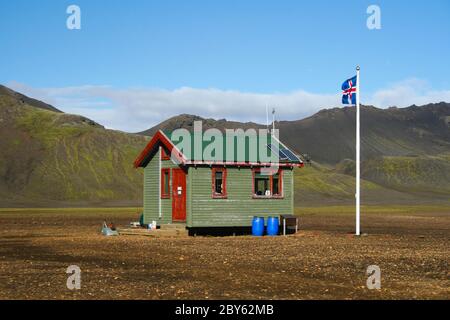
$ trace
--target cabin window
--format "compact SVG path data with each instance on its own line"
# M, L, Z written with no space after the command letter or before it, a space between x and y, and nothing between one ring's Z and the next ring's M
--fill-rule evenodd
M161 150L161 160L170 160L170 156L164 147L162 147Z
M271 176L262 174L259 172L255 172L254 183L254 194L258 196L269 196L270 194L270 177Z
M272 174L266 173L261 172L260 168L255 168L257 169L253 169L253 197L258 198L281 198L283 194L282 193L282 171L278 170L277 172Z
M225 198L227 197L226 190L226 174L227 176L226 168L213 168L212 171L212 197L215 198Z
M170 198L170 169L166 168L162 169L161 170L161 198Z
M280 175L277 171L272 177L272 195L275 196L279 196L281 195L280 180Z

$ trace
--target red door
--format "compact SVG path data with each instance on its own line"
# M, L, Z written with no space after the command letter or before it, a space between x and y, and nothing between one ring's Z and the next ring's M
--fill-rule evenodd
M185 172L181 169L177 168L178 169L172 169L172 221L186 221L186 176Z

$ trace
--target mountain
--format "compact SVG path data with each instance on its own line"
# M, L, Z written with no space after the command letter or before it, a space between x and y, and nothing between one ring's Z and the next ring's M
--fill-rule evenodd
M265 128L261 124L209 119L185 114L171 118L140 134L133 134L105 129L102 125L82 116L63 113L53 106L0 86L0 203L0 207L79 206L91 206L142 205L142 170L133 169L132 162L148 141L150 136L159 128L170 131L180 127L192 129L194 120L203 120L203 129L213 128ZM362 198L364 204L381 204L448 203L450 196L450 120L449 103L440 103L418 107L379 109L372 107L362 107L362 150L363 154L362 173ZM309 154L313 161L303 168L295 170L295 206L353 203L355 186L354 171L354 108L325 109L304 120L277 122L282 140L302 154Z
M136 156L148 141L145 137L106 129L102 126L91 120L81 116L66 114L47 104L15 92L5 87L0 87L0 165L0 206L64 206L68 205L125 204L141 205L142 195L142 172L133 168L132 163Z
M152 136L159 130L170 132L176 129L183 128L193 132L194 126L194 121L202 121L202 127L204 131L211 128L216 128L222 131L226 129L236 129L240 128L245 130L251 128L263 128L264 126L251 122L244 122L228 121L225 119L221 119L217 120L210 118L206 119L199 116L186 114L182 114L177 116L172 117L149 129L138 133L137 134L148 136Z
M406 108L397 108L381 109L370 106L362 106L361 111L361 155L363 160L384 156L416 156L435 155L450 152L450 104L442 102L437 104L431 104L419 107L414 105ZM354 159L355 151L355 107L350 107L323 110L306 119L294 121L283 121L278 124L281 138L296 151L306 153L313 159L321 163L336 164L345 159Z
M48 110L61 113L62 111L59 110L53 106L43 102L26 96L13 90L2 85L0 85L0 96L3 97L9 97L16 101L20 104L24 104L38 108L46 110Z
M372 106L362 106L361 111L362 195L364 203L411 203L441 201L448 201L450 197L450 103L441 103L399 108L380 109ZM279 130L281 140L300 154L313 160L311 165L296 171L296 205L325 203L333 204L352 203L354 199L355 181L355 107L323 109L311 117L300 120L275 122ZM262 125L253 123L242 123L224 120L204 119L198 116L184 114L171 118L140 134L151 134L160 129L171 131L178 128L192 130L194 121L202 120L204 129L215 127L223 131L226 128L266 128Z
M361 106L361 151L363 160L384 156L413 156L438 155L443 153L450 152L450 103L441 103L422 106L413 106L405 108L397 108L381 109L371 106ZM325 109L310 117L301 120L276 122L276 126L279 130L281 140L300 154L308 154L310 158L320 163L325 163L334 165L345 159L354 159L355 151L355 107L345 107L343 108ZM139 133L151 135L159 129L172 131L177 128L183 128L192 129L194 120L202 120L204 129L212 127L221 129L228 128L264 128L265 126L253 123L241 123L232 121L207 119L196 116L183 114L183 115L173 117L146 131Z

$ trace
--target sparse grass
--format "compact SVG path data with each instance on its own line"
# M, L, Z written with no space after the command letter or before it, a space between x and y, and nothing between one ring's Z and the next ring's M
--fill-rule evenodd
M13 215L19 217L22 213L27 215L52 216L75 216L79 217L100 215L110 215L114 217L132 215L142 212L142 207L113 207L109 208L105 207L92 207L88 208L0 208L0 216ZM385 206L376 205L372 206L361 206L361 214L381 214L385 215L396 214L409 214L442 213L448 213L450 216L450 205L400 205L387 205ZM300 215L322 215L353 215L355 212L355 206L344 205L346 206L298 207L295 208L295 214Z
M19 218L23 215L24 219L30 215L42 217L80 217L99 216L103 217L114 218L126 216L135 217L138 219L139 215L142 211L142 208L138 207L114 207L112 208L0 208L0 216L3 217L13 216Z
M65 137L76 136L82 135L84 133L93 129L89 127L55 125L55 121L64 114L56 113L51 111L33 108L29 107L21 116L17 118L17 125L39 139L48 147L52 146L55 142L59 141Z
M344 198L351 199L354 197L355 183L355 178L349 175L338 173L334 170L320 166L313 165L294 170L294 178L296 199L302 199L306 193L320 195L324 197L337 198ZM363 180L361 188L364 190L376 191L382 189L382 187L370 181Z
M361 206L361 214L381 214L385 215L400 214L413 214L436 213L448 213L450 216L450 205L414 205L410 206L406 205L387 205L383 206L377 205L372 206ZM355 214L355 206L325 206L321 207L295 207L295 214L300 215L313 215L317 214L330 215L351 215Z
M417 205L438 203L450 198L450 157L446 154L435 156L385 157L363 161L361 168L362 172L361 189L363 199L370 205L412 204ZM349 161L338 164L335 168L325 167L314 163L312 167L308 165L294 171L295 191L295 206L302 206L317 205L349 204L354 201L355 185L354 168L354 162Z
M362 166L362 175L370 180L393 189L408 192L423 192L434 193L442 195L450 195L450 163L448 155L440 155L438 156L394 157L390 156L379 159L374 159L364 162Z

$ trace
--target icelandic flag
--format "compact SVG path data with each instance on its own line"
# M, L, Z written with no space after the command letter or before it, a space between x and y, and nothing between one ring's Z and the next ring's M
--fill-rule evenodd
M346 80L342 85L343 96L342 97L342 104L345 104L356 105L356 101L357 81L357 76L355 76L351 78Z

